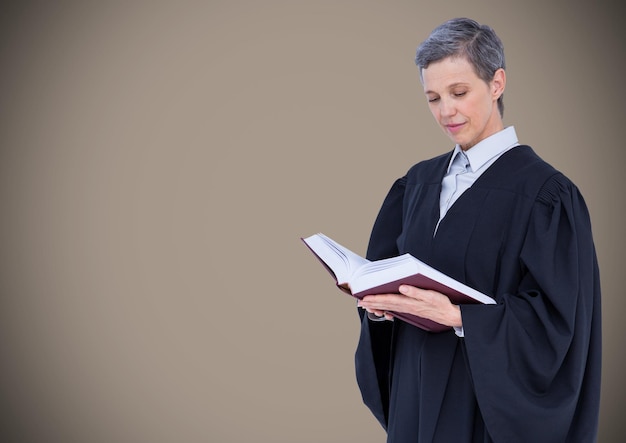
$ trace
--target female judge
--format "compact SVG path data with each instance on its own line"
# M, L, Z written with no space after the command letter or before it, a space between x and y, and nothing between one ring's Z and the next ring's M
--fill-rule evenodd
M427 102L434 118L454 144L454 150L415 165L391 187L374 224L367 253L371 260L409 253L496 300L496 305L454 305L440 293L403 285L397 294L370 295L358 303L363 325L355 358L357 379L365 403L386 430L389 443L468 442L593 442L597 433L600 390L601 339L600 282L588 211L579 189L567 177L541 159L532 148L519 142L514 127L503 125L503 95L506 85L503 44L491 28L469 19L453 19L437 27L417 49L416 62ZM450 327L446 332L432 333L396 319L389 312L415 313Z

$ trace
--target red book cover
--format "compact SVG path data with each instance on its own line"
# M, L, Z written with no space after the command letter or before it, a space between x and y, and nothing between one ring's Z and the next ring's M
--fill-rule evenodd
M492 298L446 275L408 254L377 261L370 261L360 256L320 233L302 239L307 246L331 275L340 289L354 297L360 299L367 295L394 293L399 293L399 286L405 284L428 290L434 290L447 296L455 304L496 303ZM449 326L442 325L434 321L409 314L403 313L389 312L395 317L428 331L437 332L449 330Z

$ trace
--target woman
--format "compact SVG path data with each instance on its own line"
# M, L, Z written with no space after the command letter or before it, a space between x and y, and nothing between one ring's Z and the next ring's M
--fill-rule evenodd
M373 227L367 254L372 261L408 252L462 282L496 299L497 305L454 305L442 294L408 286L399 287L399 294L370 295L359 302L362 325L355 361L358 383L366 404L387 431L388 442L590 442L596 439L600 391L601 334L599 275L588 211L579 190L569 179L539 158L529 146L520 145L514 127L503 127L503 97L506 81L503 45L492 29L468 19L453 19L436 28L417 50L416 61L430 110L446 135L456 144L453 151L415 165L391 187ZM449 332L431 333L393 318L387 311L412 313L450 326Z

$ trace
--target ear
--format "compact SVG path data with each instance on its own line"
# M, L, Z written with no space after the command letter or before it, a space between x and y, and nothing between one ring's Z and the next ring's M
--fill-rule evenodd
M493 97L497 100L503 93L506 85L506 74L504 69L500 68L494 73L493 78L491 82L491 88Z

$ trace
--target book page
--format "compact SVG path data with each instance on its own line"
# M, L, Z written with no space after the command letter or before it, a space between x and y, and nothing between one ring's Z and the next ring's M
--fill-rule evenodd
M338 283L342 284L347 282L354 271L369 261L341 245L323 234L319 233L302 240L307 244L330 269L334 273Z

